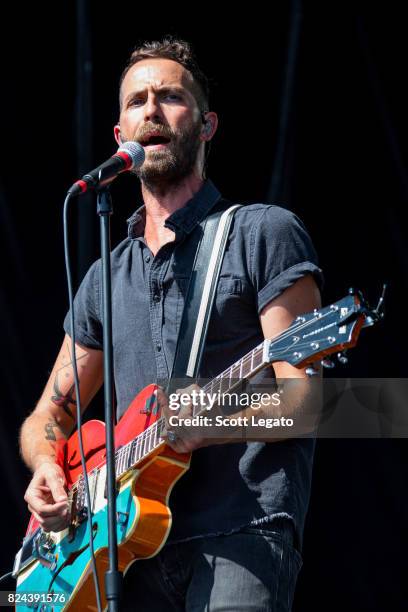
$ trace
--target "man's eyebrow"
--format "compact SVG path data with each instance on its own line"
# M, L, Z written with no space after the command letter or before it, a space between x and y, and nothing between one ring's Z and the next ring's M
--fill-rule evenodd
M186 89L182 87L178 86L164 86L159 88L155 90L161 93L172 93L176 92L177 93L181 93L181 94L186 92Z
M165 86L161 86L153 88L155 92L160 93L173 93L184 94L186 93L186 89L182 87L178 86L171 86L167 85ZM146 91L144 88L139 90L135 90L128 94L124 101L125 104L129 101L138 96L142 95Z

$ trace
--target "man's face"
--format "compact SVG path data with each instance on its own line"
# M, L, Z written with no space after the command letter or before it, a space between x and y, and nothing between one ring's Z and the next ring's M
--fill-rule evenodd
M193 92L193 77L183 66L172 60L166 59L146 59L136 64L128 71L122 84L121 95L122 102L120 117L120 137L123 142L131 140L140 142L145 150L146 156L144 164L136 172L140 179L147 184L173 184L191 173L195 167L198 153L202 140L200 136L202 126L201 113ZM118 138L118 127L114 133Z

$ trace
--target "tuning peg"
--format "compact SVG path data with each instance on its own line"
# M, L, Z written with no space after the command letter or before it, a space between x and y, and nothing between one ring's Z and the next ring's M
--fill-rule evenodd
M325 359L321 360L321 365L325 368L330 369L335 367L335 365L333 361L327 358L323 358Z
M348 363L348 359L344 352L340 352L337 354L337 358L339 362L343 365L347 364Z
M317 375L318 373L318 372L314 367L310 366L306 368L305 372L307 376L312 377Z

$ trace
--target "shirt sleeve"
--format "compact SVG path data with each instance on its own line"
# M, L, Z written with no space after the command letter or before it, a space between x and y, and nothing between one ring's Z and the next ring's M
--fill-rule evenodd
M269 303L300 278L308 274L312 274L320 290L323 286L323 274L318 264L318 258L310 237L303 223L295 214L281 207L267 205L256 228L253 228L253 234L251 242L251 265L252 281L256 291L258 314Z
M79 343L90 348L103 350L103 336L101 319L100 314L100 282L101 264L99 259L91 266L80 285L74 300L74 320L76 340ZM71 336L71 332L70 311L68 311L63 324L65 332Z

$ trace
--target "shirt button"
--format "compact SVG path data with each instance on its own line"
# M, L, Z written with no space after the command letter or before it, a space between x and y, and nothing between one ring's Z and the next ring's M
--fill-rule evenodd
M145 258L145 262L148 263L150 262L151 258L148 254Z
M157 351L160 352L162 348L160 344L156 346Z
M155 293L153 296L153 301L157 303L160 302L161 296L160 298L160 294Z

